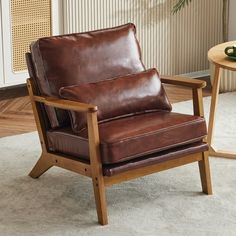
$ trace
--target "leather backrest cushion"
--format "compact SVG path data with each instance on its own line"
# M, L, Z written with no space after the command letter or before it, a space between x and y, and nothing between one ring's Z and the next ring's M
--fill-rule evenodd
M35 72L34 66L32 62L32 58L31 53L26 53L25 55L27 67L28 69L29 75L33 82L33 91L35 95L40 95L40 94L37 83ZM45 106L42 104L40 104L39 107L40 107L40 111L46 130L49 130L50 128L50 121L49 123L48 117L46 113Z
M76 85L100 81L127 74L139 72L145 69L141 60L140 48L135 35L136 33L135 26L130 23L118 27L84 33L80 33L42 38L31 45L31 52L40 91L42 95L57 97L59 96L59 89L64 86ZM47 110L50 121L53 128L63 125L65 114L52 114L52 110Z
M156 69L151 69L146 71L134 74L123 76L108 80L92 83L80 85L64 87L60 89L60 96L66 99L94 105L98 106L98 121L105 121L116 118L147 112L162 110L170 111L171 107L158 75ZM86 115L85 113L70 111L72 126L74 132L78 132L86 126Z

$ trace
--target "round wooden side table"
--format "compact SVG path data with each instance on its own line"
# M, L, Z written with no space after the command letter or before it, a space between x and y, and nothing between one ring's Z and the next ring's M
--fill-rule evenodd
M236 71L236 61L234 61L230 59L226 56L224 52L225 48L229 46L236 45L236 41L230 41L232 42L228 42L217 45L212 48L208 51L208 60L214 64L215 65L215 69L214 78L212 89L212 94L210 112L209 118L208 133L207 140L210 147L209 154L212 156L230 158L236 159L236 153L230 152L231 151L216 150L212 147L212 143L213 133L214 129L215 115L218 99L220 81L221 77L221 73L222 69L228 69L226 70Z

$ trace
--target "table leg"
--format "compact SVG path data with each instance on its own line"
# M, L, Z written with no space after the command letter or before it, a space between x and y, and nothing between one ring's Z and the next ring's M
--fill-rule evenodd
M209 145L211 146L212 142L214 128L215 120L215 116L216 108L218 101L219 88L221 75L221 68L217 65L215 65L215 71L213 84L212 91L211 102L209 118L208 133L207 140Z
M214 130L215 118L215 114L218 101L219 89L221 74L221 70L223 70L219 67L221 66L215 65L215 72L213 85L212 90L212 94L210 111L209 118L208 132L207 141L209 145L210 151L209 149L209 153L211 156L220 157L236 159L236 153L227 151L219 150L218 151L213 148L212 145L213 134Z

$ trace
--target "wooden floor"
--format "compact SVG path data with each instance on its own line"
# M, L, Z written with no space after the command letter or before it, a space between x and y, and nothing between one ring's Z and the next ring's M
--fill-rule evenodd
M28 95L26 87L19 87L17 88L0 90L0 137L2 137L24 133L29 132L35 131L36 127L31 106ZM191 99L191 91L192 90L169 85L165 86L167 94L171 102L174 103ZM204 89L204 96L210 96L210 89Z

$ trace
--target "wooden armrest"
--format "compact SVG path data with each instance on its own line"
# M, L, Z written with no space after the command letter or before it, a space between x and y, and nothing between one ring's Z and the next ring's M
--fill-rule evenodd
M201 80L186 78L188 77L171 76L159 76L161 77L161 81L162 83L175 85L188 87L198 89L198 88L202 88L206 87L206 82Z
M194 115L204 117L203 103L202 92L202 88L206 87L206 82L201 80L186 78L188 77L170 76L161 76L161 82L163 83L187 87L192 88L193 102L193 107Z
M43 103L43 104L57 108L59 108L67 110L71 110L81 112L96 112L97 110L97 106L90 104L81 103L79 102L62 99L49 97L43 96L33 96L34 101L37 102Z

